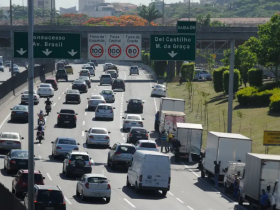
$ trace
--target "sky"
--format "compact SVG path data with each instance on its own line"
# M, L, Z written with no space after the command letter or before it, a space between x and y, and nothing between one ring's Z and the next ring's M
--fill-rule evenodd
M59 9L59 7L69 8L70 7L77 6L78 9L78 0L56 0L56 7L58 11ZM105 0L105 2L111 3L115 2L124 3L132 3L138 5L143 4L147 5L152 1L150 0ZM22 5L26 6L27 4L27 0L12 0L12 4ZM4 7L9 6L10 2L10 0L0 0L0 7ZM181 1L183 2L183 0L165 0L165 3L175 3ZM199 2L199 0L191 0L191 2Z

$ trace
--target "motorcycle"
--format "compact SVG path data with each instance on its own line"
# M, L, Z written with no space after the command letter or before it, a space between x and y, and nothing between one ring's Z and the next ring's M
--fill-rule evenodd
M39 140L39 142L40 144L43 139L44 141L44 132L42 131L38 131L37 134L37 138L35 139Z
M44 127L45 123L43 119L39 119L38 123L38 127L41 123Z
M46 105L45 109L47 114L48 116L50 111L51 113L51 105Z

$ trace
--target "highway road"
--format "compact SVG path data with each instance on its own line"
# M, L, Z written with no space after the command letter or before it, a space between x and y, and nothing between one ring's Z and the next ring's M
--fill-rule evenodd
M4 67L4 72L1 72L0 70L0 84L6 81L10 78L11 78L11 72L9 71L9 67ZM26 71L25 67L19 66L20 72L24 71L25 69Z
M113 171L106 165L108 149L96 148L87 148L84 146L85 140L85 133L84 131L94 126L105 127L111 132L110 136L112 146L115 142L125 142L125 138L126 134L121 132L122 122L122 118L125 114L126 108L126 101L131 98L138 97L145 100L143 117L145 118L144 123L144 127L150 131L150 138L154 140L157 136L154 132L154 117L159 105L159 99L150 97L151 86L153 86L150 74L144 70L140 70L140 75L135 75L129 76L128 72L129 68L125 66L119 66L119 72L120 78L126 79L126 92L117 92L116 95L114 121L100 121L96 122L94 118L94 112L87 111L87 98L92 94L98 94L103 89L111 87L109 86L99 86L99 77L102 73L102 66L98 65L96 75L93 79L92 86L89 92L81 95L82 99L81 104L64 104L64 92L71 87L71 80L78 78L78 71L81 65L73 65L75 71L74 75L69 75L69 82L59 82L59 90L55 92L53 99L53 110L46 119L46 130L45 134L46 140L39 144L35 141L34 148L36 159L35 169L41 171L46 178L45 185L59 185L64 193L67 204L67 210L79 210L77 209L90 210L93 208L103 210L103 209L110 210L116 209L127 210L133 209L150 210L163 210L167 209L186 210L233 210L244 209L212 187L210 183L200 178L200 173L196 171L196 165L186 165L183 163L175 164L171 156L171 188L166 197L162 197L161 193L153 192L142 192L138 194L131 188L126 186L126 170L120 170ZM51 156L51 141L53 141L58 137L74 137L80 144L80 150L88 152L95 162L92 173L101 173L107 176L110 181L112 190L111 201L108 205L103 200L95 200L83 202L80 198L75 195L76 183L76 179L66 179L62 173L62 160L54 160ZM20 96L12 101L9 105L3 108L0 113L0 132L9 131L18 132L26 139L23 140L23 149L28 149L28 124L16 123L10 123L10 108L20 102ZM78 121L76 128L56 128L57 112L62 108L68 108L73 109L78 113L77 117ZM5 186L11 190L12 177L5 172L3 163L4 153L0 157L0 170L1 168L0 180ZM35 115L40 109L44 109L43 98L35 107ZM37 125L37 118L34 118L34 124Z

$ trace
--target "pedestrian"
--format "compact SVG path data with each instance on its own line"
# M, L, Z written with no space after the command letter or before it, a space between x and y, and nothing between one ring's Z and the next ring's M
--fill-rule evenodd
M220 167L221 162L220 160L218 164L217 161L214 161L214 166L215 164L214 169L214 177L215 187L219 187L219 181Z
M156 115L155 113L155 118L154 129L155 131L159 131L159 111L157 111Z
M261 210L268 210L268 209L270 206L270 202L268 196L268 195L264 189L262 189L262 194L260 200L260 204Z
M165 152L168 152L167 141L167 132L163 129L160 136L161 142L161 152L163 152L163 147L165 147Z
M200 154L199 161L197 169L202 169L202 163L204 157L205 159L205 152L203 153L202 151Z
M180 153L179 148L180 150L181 145L180 141L177 140L177 138L175 138L173 143L173 147L175 154L175 161L178 162L180 161Z
M171 146L173 142L173 136L170 131L168 131L169 135L168 133L168 148L170 152L171 150Z
M235 176L234 174L235 180L233 186L234 190L233 188L233 195L237 200L238 197L239 183L238 177L236 173Z

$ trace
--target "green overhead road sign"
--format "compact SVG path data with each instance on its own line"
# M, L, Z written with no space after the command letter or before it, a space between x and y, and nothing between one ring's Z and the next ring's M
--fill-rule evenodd
M34 58L38 58L65 59L80 59L81 51L80 46L81 48L81 43L80 34L58 33L34 33L33 38ZM14 58L28 58L28 32L14 32Z
M195 61L196 53L196 39L195 35L151 35L150 40L150 60L154 60L158 61L162 60L171 61Z
M177 21L177 33L180 34L195 34L196 32L196 21Z

